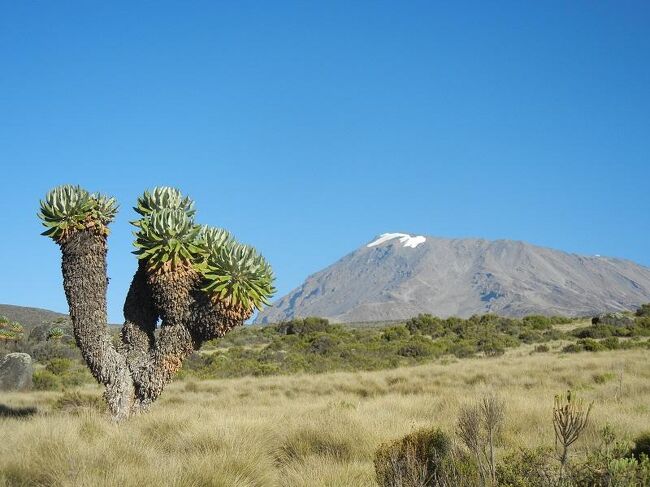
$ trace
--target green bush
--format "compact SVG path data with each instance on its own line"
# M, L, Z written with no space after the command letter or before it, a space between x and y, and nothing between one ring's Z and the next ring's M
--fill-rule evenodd
M296 319L280 324L275 327L279 333L289 335L305 335L318 332L327 332L331 330L332 326L327 319L316 317L309 317L302 319Z
M650 317L650 303L646 303L648 304L642 304L637 310L635 314L639 317Z
M405 339L409 337L410 333L407 327L403 325L399 325L401 326L396 326L385 329L381 335L383 340L388 341L397 341Z
M422 337L413 336L406 344L399 348L397 354L403 357L409 357L418 358L431 356L434 352L434 346L432 341Z
M322 355L326 355L333 354L337 350L337 346L338 342L335 338L329 335L320 333L314 337L310 344L308 351L311 353L314 353Z
M566 346L562 348L562 352L567 353L577 353L583 351L583 347L578 344L575 343L567 345Z
M582 349L586 351L593 352L603 351L608 349L598 341L591 339L582 339L577 342L581 345Z
M492 337L485 340L480 343L478 348L480 352L483 352L486 356L493 357L503 355L505 351L506 347L505 343L497 337Z
M56 357L49 361L46 365L46 370L57 376L61 376L70 371L74 366L74 361L68 358Z
M605 339L600 342L604 347L610 350L615 350L620 348L620 344L618 338L614 337L610 337Z
M422 487L438 485L437 478L441 476L444 463L451 451L451 438L439 429L422 429L390 443L382 444L375 453L374 464L377 483L383 487L392 487L396 486L411 487Z
M555 461L552 449L547 447L539 447L534 449L523 448L517 451L507 454L497 466L496 472L497 484L501 486L516 487L547 487L555 484L555 480L557 477L557 465Z
M548 329L552 327L553 323L552 319L548 317L539 315L531 315L523 318L522 321L525 324L531 327L535 330L541 330Z
M611 325L598 324L587 327L578 328L573 331L573 335L578 338L588 338L597 339L610 337L616 334L616 329Z
M46 363L46 370L59 378L60 383L65 387L75 387L87 383L91 383L94 381L87 367L79 361L61 357L54 357Z
M37 390L59 390L62 388L62 384L60 378L48 370L45 369L41 370L36 370L33 374L33 388Z

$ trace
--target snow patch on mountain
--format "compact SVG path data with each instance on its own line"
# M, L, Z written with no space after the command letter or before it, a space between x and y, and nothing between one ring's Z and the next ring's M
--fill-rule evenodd
M398 238L400 242L405 247L415 248L426 241L426 238L423 236L412 236L407 234L401 233L383 233L379 238L367 245L367 247L373 247L394 239Z

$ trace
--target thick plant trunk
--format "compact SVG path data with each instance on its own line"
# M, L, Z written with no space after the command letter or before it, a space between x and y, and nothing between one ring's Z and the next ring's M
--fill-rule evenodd
M106 238L88 229L73 232L61 243L63 281L77 344L95 379L106 387L104 395L114 420L120 421L147 409L158 397L182 365L183 361L206 340L224 336L226 332L243 323L244 319L240 314L232 314L222 303L213 303L201 290L200 276L191 269L148 275L144 262L140 264L131 284L124 306L125 323L121 332L121 345L115 348L108 329L106 307L107 278L106 273ZM155 329L160 318L161 330L156 337Z
M87 230L72 233L61 245L62 255L62 268L64 288L73 325L75 340L94 378L106 387L105 396L111 413L119 419L129 415L126 411L130 408L133 387L128 375L125 357L116 350L111 340L107 325L106 302L107 279L106 274L106 238Z

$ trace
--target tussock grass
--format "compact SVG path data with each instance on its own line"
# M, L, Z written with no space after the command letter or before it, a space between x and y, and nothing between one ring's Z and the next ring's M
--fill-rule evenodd
M120 425L112 424L93 399L100 397L100 389L88 386L66 399L58 392L9 393L0 397L0 403L9 408L37 407L36 415L0 417L0 486L123 486L156 485L187 486L374 486L373 454L378 445L424 427L437 427L452 434L460 406L473 402L487 392L494 392L506 401L506 417L503 443L511 449L523 446L553 445L551 415L553 396L572 387L587 401L595 401L592 425L577 446L577 451L597 443L597 429L609 423L620 437L629 439L648 428L650 417L650 354L644 349L562 355L535 353L522 347L497 358L468 359L374 372L282 376L173 383L150 412Z

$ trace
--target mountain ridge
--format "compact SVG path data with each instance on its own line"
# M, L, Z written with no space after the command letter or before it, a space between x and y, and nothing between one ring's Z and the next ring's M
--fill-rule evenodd
M58 320L69 320L69 315L42 308L30 307L6 304L0 304L0 316L4 316L13 321L16 321L23 325L31 328L43 324L52 323Z
M392 233L385 234L347 254L334 263L307 277L303 283L259 314L255 322L266 323L313 315L323 316L337 322L403 319L425 312L443 316L466 316L491 312L508 316L521 316L525 314L547 314L586 315L600 312L629 310L650 299L650 269L625 258L581 255L531 244L520 240L472 238L450 238Z

